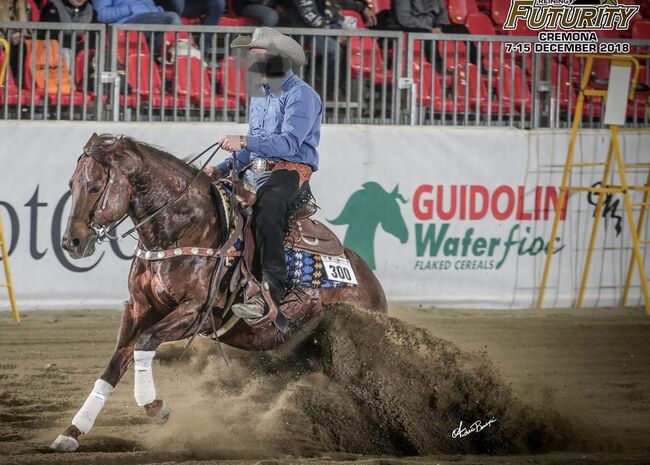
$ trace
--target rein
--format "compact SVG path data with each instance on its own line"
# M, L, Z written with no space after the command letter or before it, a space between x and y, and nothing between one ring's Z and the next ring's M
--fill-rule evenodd
M111 236L111 233L129 217L126 213L121 219L109 226L100 227L91 222L91 228L98 234L97 242L101 243L107 240L122 240L131 234L144 224L150 221L167 208L181 199L198 178L214 157L221 147L218 142L211 145L199 154L186 163L190 165L210 150L216 146L216 148L204 163L199 170L181 192L178 196L163 205L133 227L120 236ZM104 197L109 185L112 181L111 173L109 168L109 178L102 197ZM104 199L103 204L106 204L106 199Z

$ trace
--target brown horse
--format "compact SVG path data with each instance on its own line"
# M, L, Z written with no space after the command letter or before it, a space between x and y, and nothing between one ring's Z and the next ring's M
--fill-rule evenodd
M220 225L219 206L211 192L211 179L202 172L188 188L189 181L199 172L196 168L156 148L129 138L93 135L78 162L70 183L72 195L70 215L62 243L73 259L87 257L94 253L98 227L105 227L127 215L136 224L187 189L181 198L152 219L137 228L140 248L155 253L173 248L184 250L199 248L216 251L227 240ZM88 398L67 429L52 443L51 448L62 451L77 450L79 436L89 432L109 396L131 363L135 361L135 399L153 420L164 424L170 413L162 399L156 399L151 364L156 350L161 343L185 339L197 332L207 334L213 331L212 322L200 315L209 294L211 278L221 260L214 256L185 255L162 260L145 260L136 256L132 263L128 282L130 298L123 311L115 351ZM339 302L351 303L361 308L386 312L387 306L382 288L370 269L356 253L346 249L345 254L350 261L358 280L358 286L311 290L310 308L292 326L307 331L316 326L325 304ZM214 322L221 342L245 350L270 350L296 337L290 333L280 339L274 326L253 328L241 320L229 321L229 328L224 332L224 308L213 307Z

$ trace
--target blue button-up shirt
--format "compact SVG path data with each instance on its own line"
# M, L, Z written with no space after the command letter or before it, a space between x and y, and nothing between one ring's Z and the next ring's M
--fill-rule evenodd
M247 148L236 153L237 169L241 169L258 157L276 161L283 160L307 164L315 171L318 169L319 157L317 150L320 137L320 126L322 114L322 103L320 97L310 86L289 70L282 83L279 95L274 95L268 86L264 86L265 97L253 97L250 104L249 129L247 136ZM228 171L230 160L226 160L217 166L223 172Z

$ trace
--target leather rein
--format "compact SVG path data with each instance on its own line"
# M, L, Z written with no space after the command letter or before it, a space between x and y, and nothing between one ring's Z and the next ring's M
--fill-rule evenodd
M95 204L92 211L91 221L89 226L97 235L96 243L102 243L111 240L122 240L131 234L144 224L150 221L167 208L181 199L198 178L214 157L221 147L218 142L211 145L199 154L186 163L190 165L210 150L215 147L215 149L197 172L178 195L173 199L167 202L130 229L121 235L111 235L112 232L128 218L128 212L119 220L110 224L103 226L96 224L94 218L97 205L101 204L101 209L105 208L108 200L107 196L108 186L114 182L111 167L108 168L108 179L103 189L102 195ZM180 255L218 256L220 254L208 254L206 250L205 253L202 249L200 254L194 252L197 247L190 247L188 252L179 248L164 251L166 256L161 258L169 258ZM135 255L142 258L150 259L150 255L146 255L146 251L142 251L140 255ZM82 156L91 156L86 147ZM151 253L156 254L156 258L151 259L159 259L157 253ZM166 253L171 251L171 255ZM136 252L141 249L137 248ZM178 253L180 249L182 253Z

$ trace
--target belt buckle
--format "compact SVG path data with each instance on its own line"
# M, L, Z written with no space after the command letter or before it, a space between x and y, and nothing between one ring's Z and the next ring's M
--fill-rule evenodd
M262 158L258 158L253 161L253 162L251 167L252 171L257 173L267 171L268 169L268 164L266 160Z

